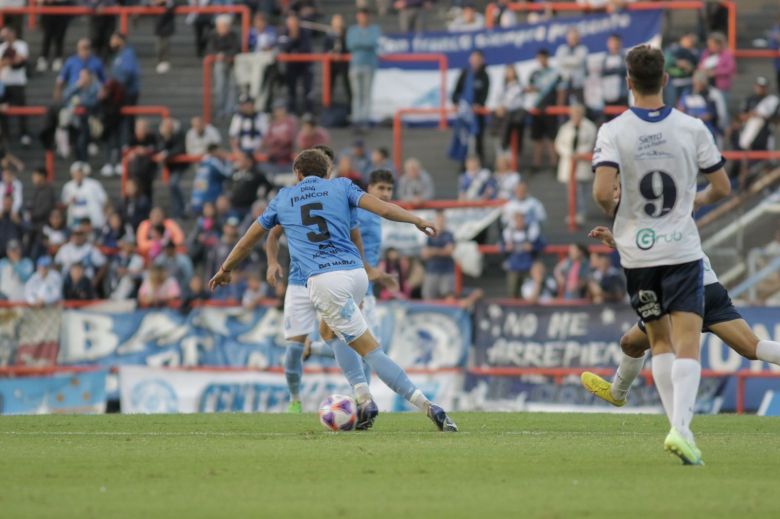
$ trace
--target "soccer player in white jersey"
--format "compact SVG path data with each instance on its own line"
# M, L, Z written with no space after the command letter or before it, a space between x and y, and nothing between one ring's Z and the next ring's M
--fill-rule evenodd
M727 290L720 284L716 274L713 270L708 257L704 255L703 259L704 275L704 301L703 332L710 332L719 337L724 343L742 356L750 360L759 360L780 366L780 342L759 339L732 303ZM630 387L641 371L647 351L650 347L644 324L641 320L621 337L620 344L623 353L612 384L592 372L583 372L581 378L583 386L593 394L617 407L621 407L625 405ZM601 240L607 246L615 248L614 238L608 228L600 226L595 228L589 233L590 237Z
M330 166L328 158L317 150L305 150L298 154L292 167L298 181L295 186L284 188L272 199L264 213L247 231L230 253L208 284L211 289L230 283L232 269L243 260L268 231L278 224L284 228L292 255L297 258L306 281L310 299L326 324L362 356L381 380L397 393L426 414L441 431L456 432L458 428L441 407L431 402L411 381L402 368L387 356L369 330L359 306L366 292L368 280L359 252L349 238L352 209L359 207L391 220L412 224L428 235L435 235L437 231L433 224L393 204L384 202L369 194L364 193L346 178L326 179Z
M627 82L634 98L634 106L600 128L593 156L594 184L593 189L594 199L607 214L614 217L614 237L625 273L632 306L645 323L653 355L652 372L663 406L672 426L664 442L664 448L677 456L686 464L702 464L701 452L697 447L690 426L701 375L699 352L703 310L703 253L697 228L692 216L694 207L713 203L730 194L730 182L723 168L724 161L710 133L702 121L663 105L662 91L669 78L664 71L664 57L660 50L644 45L633 48L627 55ZM710 184L697 195L697 176L701 170ZM619 182L621 193L619 203L614 200L614 187Z

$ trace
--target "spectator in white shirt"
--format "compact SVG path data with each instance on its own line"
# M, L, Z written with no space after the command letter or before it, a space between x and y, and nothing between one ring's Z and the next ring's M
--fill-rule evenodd
M547 220L547 214L543 205L539 200L528 193L528 186L524 181L520 181L516 186L513 198L503 206L502 217L502 223L506 226L511 225L514 220L514 213L519 212L525 215L525 220L527 224L536 223L541 225Z
M87 237L83 227L79 226L72 229L70 240L59 249L55 257L55 262L60 268L62 272L67 272L74 263L81 263L84 267L86 276L93 280L93 283L97 286L102 280L106 264L106 259L102 252L95 246L91 243L87 241Z
M40 256L37 261L37 270L27 282L24 290L26 302L31 305L37 307L49 306L57 303L62 300L62 278L58 271L52 268L52 258L49 256Z
M70 172L72 180L66 183L63 187L61 198L62 203L67 206L67 219L68 225L72 225L84 218L88 218L96 228L100 228L105 224L104 208L108 199L106 192L100 182L87 176L90 172L90 166L83 162L74 162L70 168Z
M454 32L474 31L484 28L485 24L485 20L483 15L477 12L473 3L468 2L463 5L459 14L448 26L449 31Z
M558 105L567 105L574 101L583 103L583 91L586 74L586 66L588 55L588 48L582 44L579 32L575 27L570 27L566 34L566 43L559 46L555 53L556 67L560 74L562 79L558 86Z
M26 71L29 52L27 43L17 38L17 31L11 27L7 26L0 31L0 38L3 42L0 46L0 81L5 87L4 103L14 106L26 106L26 92L27 78ZM26 117L17 117L21 144L26 147L31 145L31 139L28 134ZM7 120L4 116L0 121L3 133L6 137L10 134Z
M576 224L584 223L587 210L587 200L586 189L590 184L593 175L591 169L590 156L596 142L597 128L593 122L584 117L585 111L583 105L571 105L570 110L570 119L560 127L555 140L555 149L559 157L558 168L558 180L567 187L572 173L572 161L576 161L574 173L576 184Z
M191 128L186 132L185 141L186 153L189 155L203 155L211 144L215 144L219 145L221 142L221 136L218 130L210 124L206 124L201 117L197 116L191 119Z
M512 168L511 154L501 154L496 159L494 177L497 187L497 199L510 200L515 192L516 187L521 181L521 177L519 173Z
M434 184L431 175L423 169L422 165L418 159L414 158L410 158L405 161L403 171L398 180L396 195L399 200L418 203L434 198Z
M23 204L23 186L21 181L16 176L16 171L15 166L10 163L4 165L2 173L2 180L0 180L0 196L11 195L13 200L12 207L12 213L20 214Z

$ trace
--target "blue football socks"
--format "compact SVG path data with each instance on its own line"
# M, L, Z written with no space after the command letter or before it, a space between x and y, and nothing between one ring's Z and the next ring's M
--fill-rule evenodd
M303 371L303 351L304 347L302 344L294 342L288 342L287 348L284 361L284 369L291 400L300 400L300 383Z

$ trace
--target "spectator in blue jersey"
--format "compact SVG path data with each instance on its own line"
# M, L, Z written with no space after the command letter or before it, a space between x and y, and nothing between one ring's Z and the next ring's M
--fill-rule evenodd
M503 266L507 273L507 283L508 297L513 298L521 297L521 290L524 282L529 276L537 254L543 246L539 224L535 222L527 223L524 214L516 211L513 215L512 224L504 229L502 237L501 249L508 254Z
M106 79L104 68L101 60L92 54L91 45L89 39L83 38L78 41L76 54L69 57L65 62L57 78L54 96L56 101L61 100L63 92L65 88L78 82L82 70L86 70L93 74L101 85Z
M603 101L606 106L628 106L628 93L626 79L627 69L625 63L625 53L623 49L622 39L619 34L611 34L607 41L607 52L602 61L600 69L602 96ZM607 119L615 118L615 115L608 115Z
M689 33L681 36L679 41L671 45L665 52L665 57L666 71L669 76L669 83L664 93L664 100L667 105L676 105L681 95L692 86L692 76L695 71L700 58L700 53L696 46L697 44L697 39L695 34Z
M425 246L422 250L421 256L425 266L425 275L422 290L422 297L426 300L434 300L447 298L455 295L455 263L453 256L455 245L454 235L447 228L446 218L443 210L437 210L435 222L436 227L440 232L434 237L429 237Z
M542 155L546 149L550 168L558 161L553 146L553 142L557 134L558 124L556 115L548 115L543 112L548 106L555 105L557 86L560 80L560 73L549 64L549 52L545 49L540 49L536 56L537 66L530 75L528 85L526 89L526 108L532 112L530 135L532 142L532 168L538 169L542 167Z
M357 24L349 27L346 38L347 48L352 55L349 71L352 99L351 122L356 129L365 129L370 125L373 81L378 63L379 41L381 34L381 30L377 24L369 24L369 9L362 8L357 11L356 18Z
M561 76L561 81L558 85L557 105L567 105L574 102L583 103L583 90L586 74L586 68L588 53L587 47L581 43L581 38L578 30L572 26L567 30L565 43L559 46L555 54L556 64Z
M497 193L497 186L492 174L488 169L482 167L479 157L475 156L471 156L466 159L465 167L465 171L461 174L459 184L459 200L469 201L488 200L495 198Z
M475 50L470 53L468 66L462 69L451 98L452 103L457 107L458 117L454 130L454 136L449 155L452 159L462 161L467 156L471 138L475 138L475 150L480 159L484 161L483 139L485 126L485 118L483 113L477 113L484 109L488 97L490 86L490 79L487 72L484 54L479 50Z
M232 117L228 133L233 153L245 153L254 154L259 151L263 143L263 137L268 133L269 125L269 119L267 114L256 111L254 99L248 96L242 96L239 100L239 109Z
M223 153L218 145L212 144L208 148L206 153L199 163L193 183L193 188L191 200L192 212L196 215L200 215L204 204L208 202L214 203L218 197L222 194L224 181L230 177L230 169L223 159Z
M277 44L278 34L276 27L268 23L268 19L266 14L262 12L257 12L253 18L253 25L250 30L249 39L249 50L255 52L262 52L274 50Z
M96 115L99 102L100 86L94 78L93 74L87 69L82 69L79 74L79 79L74 83L68 85L63 92L63 99L67 108L66 112L69 116L69 121L67 127L69 133L71 144L75 149L75 158L79 161L89 161L89 148L92 140L90 124L90 119Z
M138 104L140 89L140 83L141 69L134 49L127 43L127 39L125 35L120 33L114 33L111 37L110 44L111 48L115 53L111 66L110 77L117 82L121 86L123 93L123 104L126 106L133 106ZM123 119L122 141L125 142L134 123L132 117L127 117Z
M697 71L693 76L693 81L691 89L684 92L678 102L677 109L691 116L702 120L712 134L719 146L722 146L724 133L729 123L727 108L723 94L715 87L710 85L708 76L702 71Z
M0 300L19 301L24 301L24 288L25 284L34 272L34 266L32 261L28 258L23 257L21 244L18 240L12 239L6 243L6 257L0 259Z
M286 73L288 113L301 113L297 111L299 95L299 85L302 86L303 111L309 113L313 112L313 100L314 96L313 85L312 63L304 62L290 62L286 65ZM308 54L313 51L310 30L305 28L301 27L300 20L296 15L290 14L286 19L286 29L279 37L279 47L282 52L292 54Z

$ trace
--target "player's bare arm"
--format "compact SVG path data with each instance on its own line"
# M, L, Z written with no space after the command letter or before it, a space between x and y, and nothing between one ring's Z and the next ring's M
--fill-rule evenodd
M378 215L386 219L403 223L409 223L416 226L420 231L429 236L436 236L438 232L434 224L406 210L395 204L385 202L370 194L365 194L360 198L359 207Z
M374 282L381 286L390 290L396 290L398 286L398 283L396 278L380 269L371 266L366 259L362 237L359 227L356 227L351 230L351 240L356 246L362 259L364 268L367 274L369 281Z
M279 244L279 240L283 232L283 229L279 224L268 233L265 248L268 264L266 276L266 279L270 286L274 286L283 278L284 274L283 269L278 260Z
M595 201L604 212L610 216L614 216L615 210L617 206L617 201L615 197L615 185L617 181L618 169L611 166L603 165L596 168L593 189L593 197Z
M248 256L251 251L260 241L267 232L259 223L254 222L235 246L219 268L217 272L208 284L210 290L214 291L217 287L227 285L231 282L231 271L238 265Z
M601 243L611 248L616 248L616 244L612 233L610 229L604 226L596 226L588 233L588 237L594 239L601 241Z
M701 207L715 203L729 195L731 191L731 185L727 174L724 167L715 172L705 175L709 182L705 189L696 194L694 201L694 209L698 209Z

